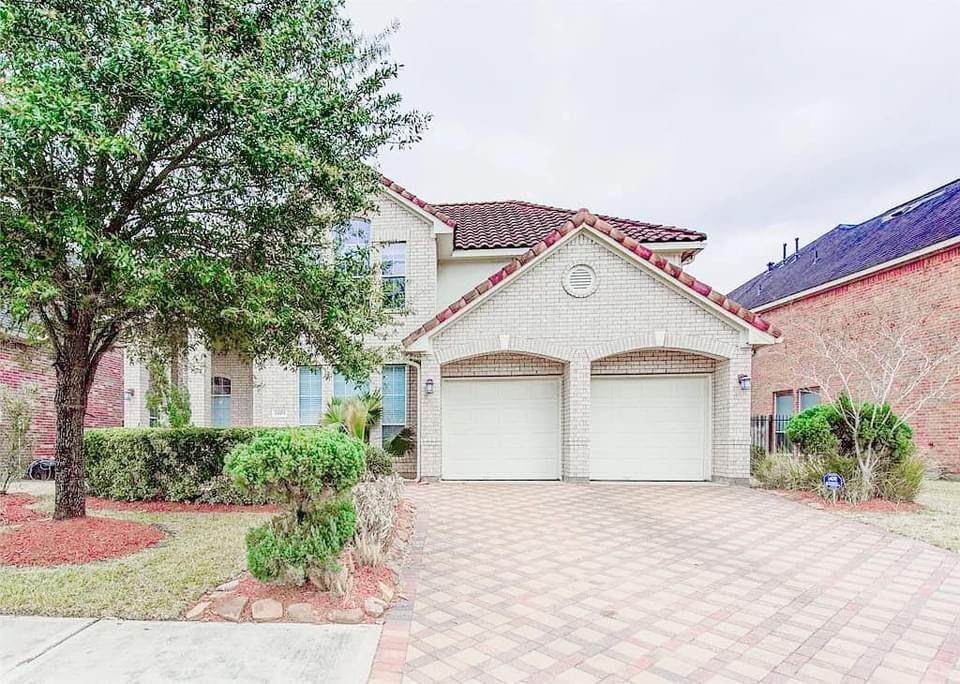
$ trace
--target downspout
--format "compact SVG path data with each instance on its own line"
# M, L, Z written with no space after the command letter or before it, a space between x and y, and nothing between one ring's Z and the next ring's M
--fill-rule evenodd
M420 482L421 476L421 433L422 411L422 367L419 361L408 359L405 365L416 368L417 378L417 414L416 437L416 467L415 482Z

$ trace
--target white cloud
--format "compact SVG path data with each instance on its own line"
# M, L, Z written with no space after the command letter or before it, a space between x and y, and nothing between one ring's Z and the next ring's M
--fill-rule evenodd
M960 117L958 80L960 4L950 0L776 3L763 0L716 2L709 0L611 1L409 0L355 0L348 6L360 30L373 34L397 18L401 29L390 38L394 58L406 66L397 84L409 105L435 114L425 140L410 150L386 153L381 160L384 172L431 201L517 198L690 227L709 233L709 247L690 270L719 289L730 290L765 267L795 235L806 242L841 222L857 221L959 176L960 140L955 126Z

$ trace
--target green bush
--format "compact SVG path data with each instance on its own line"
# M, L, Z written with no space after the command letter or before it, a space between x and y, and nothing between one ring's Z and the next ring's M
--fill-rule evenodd
M767 451L764 447L752 444L750 454L750 473L755 476L764 460L768 456Z
M201 499L213 503L260 502L259 498L244 497L231 485L227 490L222 481L215 487L211 485L222 475L227 454L235 446L251 440L265 431L261 428L115 428L86 430L84 440L87 488L92 495L117 500L151 500L194 501ZM221 500L215 500L218 489L225 497Z
M297 524L290 516L278 516L267 524L251 529L247 536L247 553L248 567L252 575L263 582L281 580L298 584L302 583L311 569L331 570L337 566L337 558L342 547L353 535L356 523L356 517L352 503L346 497L335 497L328 500L316 511L309 514L303 522Z
M389 476L394 473L394 465L393 456L383 449L372 445L367 445L366 450L366 464L367 474L373 478L377 478Z
M357 518L349 493L367 469L364 443L340 430L326 429L281 430L266 431L250 442L237 445L227 457L225 471L242 491L262 492L286 505L287 511L263 526L251 531L247 540L249 570L260 581L282 581L302 583L306 577L319 578L338 567L337 559L343 546L353 535Z
M332 492L339 492L349 488L361 479L366 468L364 442L338 430L305 428L301 429L266 430L254 439L236 446L227 456L225 471L243 491L262 492L289 505L300 514L308 512Z
M785 429L788 439L804 454L811 456L830 456L838 453L840 443L837 434L838 422L841 420L836 408L831 404L823 404L806 410L790 419Z

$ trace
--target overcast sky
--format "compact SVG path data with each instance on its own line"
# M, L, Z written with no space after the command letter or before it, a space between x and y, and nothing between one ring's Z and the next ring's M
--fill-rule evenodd
M857 222L960 176L960 0L778 2L773 0L736 1L398 0L348 0L357 28L370 35L397 20L401 26L390 39L393 58L405 66L397 85L409 106L434 114L424 141L409 150L384 154L380 170L431 202L520 199L699 229L708 234L708 246L689 270L721 291L729 291L779 257L783 241L805 243L839 223Z

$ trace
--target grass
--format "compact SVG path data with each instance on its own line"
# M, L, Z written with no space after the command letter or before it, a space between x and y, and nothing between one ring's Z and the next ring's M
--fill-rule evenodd
M884 512L846 511L841 514L852 516L864 522L870 523L896 533L954 551L960 551L960 482L940 480L925 482L916 501L925 508L917 512Z
M207 590L238 575L246 567L244 538L248 529L271 517L268 513L153 513L96 511L91 514L158 525L171 535L156 546L119 559L88 564L45 568L18 568L0 565L0 614L31 614L98 617L112 616L136 619L175 619ZM40 508L50 508L50 500L42 500Z

